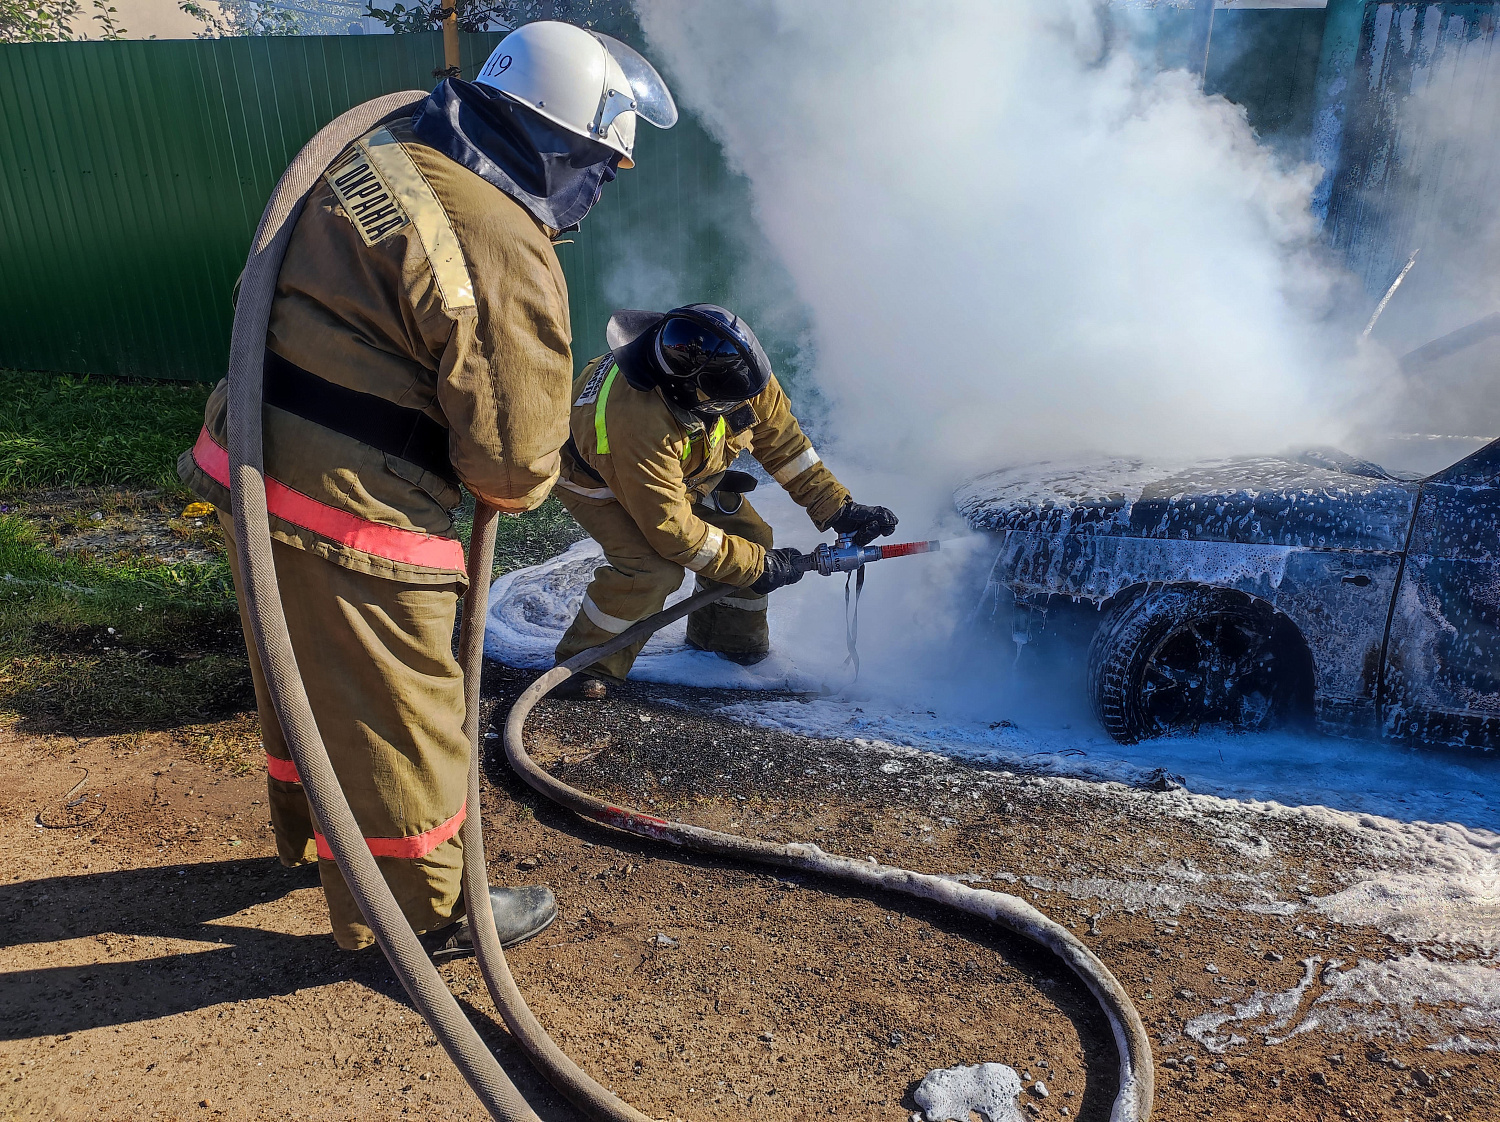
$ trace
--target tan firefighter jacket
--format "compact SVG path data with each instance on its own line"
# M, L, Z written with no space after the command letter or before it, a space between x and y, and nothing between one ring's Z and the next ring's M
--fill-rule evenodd
M588 364L575 381L571 425L572 444L564 453L560 487L589 500L620 502L658 554L707 580L742 587L755 583L764 570L764 547L710 526L694 512L694 504L708 494L743 450L750 453L808 514L821 531L851 496L824 464L792 414L788 399L774 376L764 391L730 416L708 424L669 403L656 389L640 390L630 386L608 353ZM570 453L573 447L598 478L591 477Z
M423 425L444 464L436 471L308 419L306 414L268 405L265 411L266 463L273 537L359 571L420 583L448 583L461 578L464 558L449 514L462 500L457 482L505 512L519 513L539 506L556 478L567 419L572 367L566 284L547 230L502 192L456 162L417 141L403 121L375 130L350 147L315 186L298 221L280 272L267 340L270 351L316 381L331 383L335 411L352 400L348 414L391 412ZM211 395L200 440L179 460L179 473L192 490L223 509L229 509L225 384Z

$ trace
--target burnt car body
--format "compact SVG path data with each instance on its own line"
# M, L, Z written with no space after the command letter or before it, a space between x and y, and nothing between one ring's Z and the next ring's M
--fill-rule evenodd
M986 475L956 492L956 506L974 528L999 535L1000 547L987 589L988 614L1009 617L1018 639L1029 639L1049 614L1076 605L1098 610L1090 664L1096 707L1156 704L1162 711L1151 721L1104 721L1110 734L1124 741L1226 717L1233 723L1258 726L1273 701L1283 716L1298 706L1326 732L1491 749L1500 743L1500 441L1495 441L1430 477L1398 479L1375 465L1331 451L1164 467L1122 459L1084 469L1045 464ZM1143 616L1149 609L1173 615L1178 653L1141 646L1168 641ZM1208 667L1226 634L1235 640L1243 666ZM1140 664L1133 684L1103 680ZM1240 689L1234 712L1224 712L1224 697ZM1205 693L1216 691L1221 711L1212 713ZM1244 686L1251 663L1262 684ZM1265 705L1243 701L1255 689ZM1168 590L1176 600L1159 607Z

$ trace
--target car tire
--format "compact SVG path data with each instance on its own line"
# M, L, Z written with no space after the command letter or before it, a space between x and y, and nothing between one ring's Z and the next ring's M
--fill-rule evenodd
M1294 628L1263 604L1230 590L1198 586L1168 586L1125 600L1107 611L1090 645L1087 676L1094 713L1113 740L1126 744L1149 738L1196 731L1205 726L1227 726L1242 731L1259 731L1294 713L1301 699L1305 649Z

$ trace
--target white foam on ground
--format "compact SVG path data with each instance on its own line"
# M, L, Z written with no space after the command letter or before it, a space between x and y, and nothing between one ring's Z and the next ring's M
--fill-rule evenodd
M1362 879L1335 894L1312 901L1312 906L1336 922L1371 925L1411 944L1443 942L1500 950L1500 832L1455 823L1403 820L1407 815L1463 812L1472 819L1500 821L1500 790L1493 788L1496 761L1420 755L1374 743L1281 735L1240 736L1218 733L1125 747L1065 730L1031 730L941 721L936 714L823 699L803 703L792 701L743 702L718 711L740 722L817 737L855 739L881 751L892 745L969 760L992 768L1137 786L1151 781L1158 766L1183 778L1188 789L1148 796L1157 811L1197 820L1226 847L1250 859L1271 856L1255 820L1296 818L1349 835L1370 867ZM1146 906L1180 906L1190 900L1210 904L1210 897L1181 885L1126 878L1113 883L1046 884L1038 887ZM1264 913L1293 914L1299 903L1261 898L1253 892L1239 906Z
M577 612L592 572L604 562L601 548L587 538L547 562L501 576L492 585L485 641L485 656L510 666L527 669L544 669L554 665L553 652ZM686 646L686 623L680 620L650 638L629 675L634 680L667 683L685 682L708 688L787 690L804 691L818 688L818 681L800 670L790 657L778 651L754 667L744 667ZM692 594L694 578L688 573L681 588L667 600L672 604Z
M1137 784L1160 768L1181 778L1190 790L1239 801L1273 800L1288 805L1321 806L1406 820L1467 822L1489 834L1500 825L1500 759L1415 752L1382 743L1274 733L1248 736L1216 731L1126 745L1116 744L1085 718L1070 722L1074 728L1037 723L990 726L998 722L955 720L938 709L834 697L804 702L779 699L735 705L723 711L737 719L816 737L862 738L939 752L974 762L1047 774Z
M1292 988L1276 993L1257 992L1250 998L1189 1020L1185 1034L1211 1052L1222 1054L1260 1037L1268 1045L1278 1045L1312 1030L1371 1039L1380 1037L1409 1042L1415 1032L1444 1039L1430 1046L1439 1051L1483 1052L1500 1049L1500 970L1478 962L1443 962L1416 952L1387 962L1361 961L1347 971L1340 960L1305 959L1303 978Z
M923 1122L970 1122L973 1112L977 1112L987 1122L1023 1122L1017 1101L1022 1088L1020 1078L1014 1069L997 1062L929 1071L913 1093L913 1099L922 1112Z
M1159 769L1181 776L1191 791L1239 801L1273 801L1290 806L1318 806L1410 822L1459 823L1475 831L1464 842L1500 831L1500 752L1491 758L1416 752L1386 744L1284 734L1244 736L1216 732L1123 745L1114 744L1088 717L1074 713L1033 715L981 669L942 658L930 645L903 649L881 628L882 604L868 602L862 619L864 674L850 689L847 684L840 584L813 575L769 598L774 653L763 663L747 669L685 646L685 623L671 625L649 640L631 675L638 680L719 688L837 692L809 702L774 699L724 709L732 718L816 737L850 737L930 750L976 762L1037 773L1135 784ZM586 585L603 554L587 539L547 562L500 577L492 588L485 654L510 666L539 669L552 665L552 652L578 609ZM867 601L924 573L937 558L891 562L907 569L872 567ZM671 601L691 593L691 576Z
M1316 909L1338 922L1374 926L1402 942L1419 945L1433 943L1470 944L1492 955L1500 950L1500 866L1495 835L1453 826L1423 824L1405 824L1402 841L1408 844L1408 860L1418 868L1415 872L1387 871L1358 882L1337 893L1312 901Z

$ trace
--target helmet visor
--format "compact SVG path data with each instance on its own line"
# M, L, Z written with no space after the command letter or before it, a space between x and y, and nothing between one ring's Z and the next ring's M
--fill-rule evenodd
M628 45L610 36L595 32L591 32L603 45L621 68L630 84L635 103L634 112L656 127L666 129L677 123L679 116L675 102L663 79L649 61Z
M672 377L699 386L713 396L714 388L731 387L746 384L749 364L734 340L695 320L670 316L663 324L657 339L659 356Z

